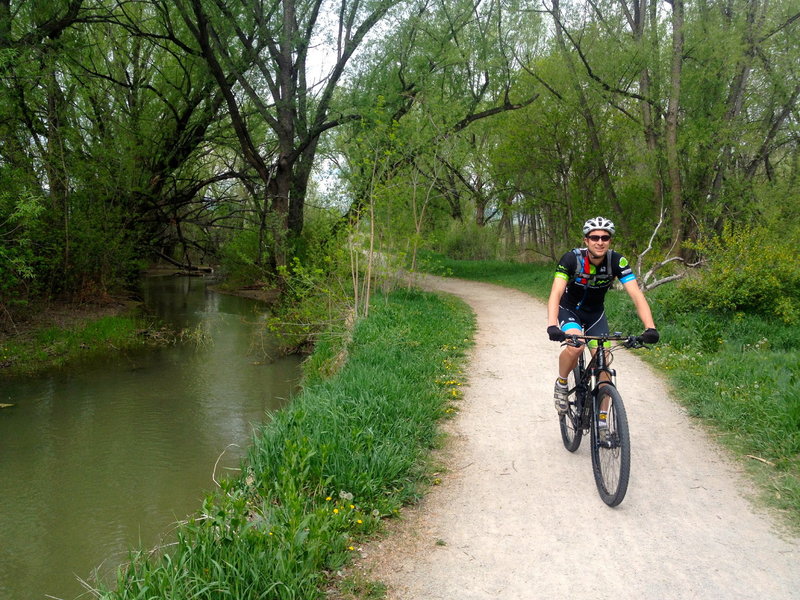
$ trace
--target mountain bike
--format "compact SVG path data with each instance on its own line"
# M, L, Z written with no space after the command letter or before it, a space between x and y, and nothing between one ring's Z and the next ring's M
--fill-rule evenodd
M569 335L563 345L570 344L578 347L592 340L598 341L598 350L587 364L584 351L580 354L578 364L569 376L568 411L559 417L562 440L566 449L574 453L580 446L583 435L590 432L591 452L594 479L600 496L607 505L614 507L623 501L627 490L630 472L630 438L626 411L621 397L616 387L616 371L610 368L614 351L620 347L631 348L646 347L639 337L615 333L598 336ZM599 415L601 408L607 411L607 430L600 432Z

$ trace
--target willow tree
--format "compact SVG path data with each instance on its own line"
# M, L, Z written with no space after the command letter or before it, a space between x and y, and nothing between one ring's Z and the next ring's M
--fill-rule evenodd
M25 228L16 227L16 242L37 257L25 272L28 280L36 283L27 289L35 293L101 294L135 276L136 261L180 238L181 229L201 188L231 174L205 168L209 129L220 119L221 97L202 60L184 49L168 15L146 2L114 4L96 1L42 3L4 2L0 11L0 47L2 67L0 169L10 200L4 200L3 222L8 215L27 215Z
M69 173L66 167L69 157L66 99L58 80L58 55L61 48L69 45L68 31L81 19L82 0L54 2L46 6L3 0L0 4L0 157L0 173L3 183L0 193L0 237L4 247L0 257L3 262L0 266L3 282L0 288L0 302L4 302L6 293L23 297L32 281L37 289L45 289L54 279L63 279L69 256L67 235L69 215L67 203ZM33 258L37 254L48 263L49 281L33 281L44 269L36 269ZM48 230L61 231L61 240L41 233ZM49 246L60 246L61 251L43 252L42 242Z
M269 259L273 269L287 262L292 239L302 232L306 196L320 138L327 131L358 116L335 108L335 93L344 76L346 67L367 36L392 9L403 4L400 0L346 1L335 3L318 0L244 0L234 3L217 0L177 0L185 25L191 31L195 45L220 89L245 162L255 173L259 183L258 189L269 211L272 245ZM318 76L316 61L324 57L331 68Z
M448 222L430 222L426 227L448 227L450 220L466 231L469 221L481 229L498 211L500 200L487 169L486 155L496 142L489 124L493 117L531 105L538 96L537 90L521 90L516 87L517 51L541 25L538 16L515 3L491 1L459 2L430 1L403 22L402 26L370 47L369 62L353 79L345 99L352 105L373 111L379 105L385 121L396 124L390 139L380 139L381 129L370 134L358 123L340 132L340 153L351 192L349 215L354 220L373 200L368 191L376 188L371 162L363 160L383 145L395 158L380 171L382 188L398 184L395 193L383 195L397 200L392 220L404 219L418 237L423 229L418 208L420 189L428 200L427 219L449 212Z
M588 178L583 202L589 211L596 197L609 204L633 243L638 244L647 239L663 213L668 225L659 238L679 249L683 238L695 238L702 230L718 230L731 218L757 219L764 206L757 193L763 182L778 181L783 170L788 172L797 142L795 118L800 92L796 62L800 14L794 1L709 0L701 2L672 0L666 4L649 0L575 2L571 0L548 0L542 3L553 17L553 42L523 64L558 102L571 103L586 124L578 135L588 142L587 156L594 159L596 177ZM563 60L564 74L540 74L538 65L557 54ZM647 177L649 190L642 186Z

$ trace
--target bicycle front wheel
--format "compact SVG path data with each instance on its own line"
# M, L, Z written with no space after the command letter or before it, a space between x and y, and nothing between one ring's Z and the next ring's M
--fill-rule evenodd
M584 397L578 397L576 382L580 381L580 371L579 367L575 367L569 378L568 387L572 392L568 395L569 408L566 414L559 415L559 423L563 443L566 449L571 452L575 452L579 447L581 443L583 433L581 425L581 414L584 404Z
M630 470L630 438L626 411L620 395L613 385L600 385L597 396L591 431L592 461L594 477L600 496L606 504L612 507L617 506L624 499L628 486ZM607 435L601 437L598 426L597 413L604 404L608 405L608 415L607 420L608 428Z

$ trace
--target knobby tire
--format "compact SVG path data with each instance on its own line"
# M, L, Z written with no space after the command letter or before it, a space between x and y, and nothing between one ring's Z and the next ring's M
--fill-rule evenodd
M581 375L579 367L576 366L569 378L568 385L569 389L574 391L568 396L569 404L569 410L567 414L558 416L563 444L568 451L575 452L580 446L583 434L581 423L581 416L578 411L582 404L577 397L576 383L580 380Z
M610 443L602 444L598 438L596 415L591 428L591 440L593 473L599 494L606 504L613 507L621 503L625 496L628 486L630 471L630 438L626 411L620 395L613 385L601 385L598 391L597 405L598 411L605 397L610 398L608 417L609 437Z

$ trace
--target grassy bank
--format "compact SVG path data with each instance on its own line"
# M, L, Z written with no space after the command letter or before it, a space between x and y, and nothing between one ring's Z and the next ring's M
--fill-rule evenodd
M417 498L428 484L428 452L441 441L436 422L454 410L454 403L459 397L460 370L475 325L470 311L460 302L420 292L399 292L374 300L369 318L356 324L345 365L329 378L309 377L301 395L258 431L240 477L223 483L220 491L207 497L200 514L178 528L177 543L162 554L136 553L128 567L121 570L115 587L100 591L100 597L112 599L167 598L266 598L304 600L322 597L336 570L347 562L360 540L374 532L384 516L393 514L404 504ZM319 345L314 364L328 364L337 348Z
M785 512L793 527L800 527L800 341L794 328L779 325L772 319L741 313L721 313L687 310L676 286L667 284L647 294L663 340L650 351L639 354L666 375L679 399L692 416L702 419L724 443L738 455L760 485L765 501ZM536 265L489 261L455 261L439 259L433 263L437 272L446 272L456 277L493 283L520 290L544 300L549 294L555 265ZM625 291L610 291L606 305L611 329L631 333L640 333L641 324Z
M152 322L130 311L94 318L88 313L84 314L74 323L48 324L33 327L21 334L0 339L0 376L30 375L46 369L63 366L73 361L105 354L123 349L130 349L167 341L175 335L156 328Z

